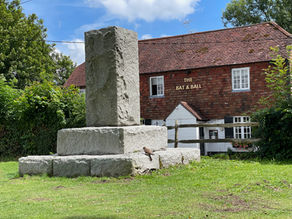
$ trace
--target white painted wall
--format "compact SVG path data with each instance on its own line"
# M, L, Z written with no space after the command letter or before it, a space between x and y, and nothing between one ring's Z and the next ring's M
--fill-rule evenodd
M180 104L173 110L173 112L166 118L166 122L165 120L167 126L174 126L176 121L177 119L179 124L197 124L197 120L195 116L194 116ZM199 128L179 128L178 131L178 140L188 140L199 139ZM200 146L198 143L194 144L184 144L180 143L179 142L178 147L185 147L200 148ZM172 130L168 130L168 139L174 139L175 134L175 130L173 128ZM170 143L169 142L168 147L174 147L174 143Z
M232 151L232 144L230 143L205 143L205 155L209 152L227 152L227 151L229 147ZM220 127L205 127L204 130L204 137L205 139L209 139L209 130L217 130L218 132L218 138L220 139L224 139L225 137L225 129ZM214 124L224 124L224 119L219 119L217 120L211 120L205 123Z
M179 124L198 124L196 117L187 110L180 104L179 104L168 117L167 117L165 121L161 120L152 120L150 124L160 126L164 125L169 126L175 126L175 122L177 119ZM231 143L205 143L205 156L209 152L226 152L230 149L236 152L244 152L248 150L233 148ZM199 139L199 128L178 128L178 140L190 140ZM225 139L225 129L220 127L204 127L204 138L209 140L209 130L217 130L219 139ZM177 147L194 148L200 148L200 143L186 144L179 143ZM224 119L219 119L215 120L211 120L206 122L208 124L224 124ZM168 130L168 139L173 139L174 141L175 130ZM168 143L168 147L174 148L174 143Z
M165 121L163 120L151 120L151 125L161 126L165 125Z

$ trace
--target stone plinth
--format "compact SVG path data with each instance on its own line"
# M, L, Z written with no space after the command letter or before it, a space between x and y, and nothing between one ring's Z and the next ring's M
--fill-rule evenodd
M146 173L150 170L154 170L180 164L185 164L191 161L200 161L200 149L184 148L176 148L174 149L166 149L163 151L154 152L151 162L148 156L141 152L127 154L109 155L85 155L63 156L33 156L23 157L19 159L19 173L21 177L26 174L31 175L39 175L46 174L50 176L72 177L83 176L96 176L100 177L104 176L111 177L116 177L130 175L136 175Z
M157 150L164 149L167 145L167 127L151 126L125 126L123 127L89 127L83 128L63 129L58 132L57 145L57 151L58 155L92 155L115 154L122 154L140 151L145 147L151 148L153 150Z
M120 27L110 27L102 29L85 32L86 69L86 123L88 127L97 126L127 126L140 124L140 106L139 83L138 48L137 33Z

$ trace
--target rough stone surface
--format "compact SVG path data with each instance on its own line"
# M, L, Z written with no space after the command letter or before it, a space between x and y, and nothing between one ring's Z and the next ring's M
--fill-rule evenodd
M194 148L181 148L180 151L182 155L182 163L184 164L188 164L193 161L195 161L199 162L200 160L200 149Z
M138 49L137 33L118 27L110 27L102 29L85 32L86 69L86 120L87 126L117 126L136 125L140 124L140 107L139 84Z
M128 155L133 161L134 170L134 174L142 174L148 171L148 170L159 169L159 156L157 155L152 155L152 160L151 162L149 156L144 153L140 153L142 152L138 153L132 153Z
M179 164L187 164L191 161L200 161L200 150L196 148L169 148L165 151L158 151L154 153L159 156L160 164L160 168L167 168L167 167Z
M23 157L19 159L19 172L20 176L23 176L24 174L33 175L38 175L45 174L52 175L53 168L52 164L52 160L55 158L52 156L29 156L27 157Z
M68 177L87 176L102 176L115 177L129 175L134 175L146 173L149 170L153 170L179 164L186 164L192 161L200 161L200 153L199 149L187 148L169 148L163 151L155 151L151 162L149 157L142 152L131 153L127 154L109 155L86 155L64 156L32 156L24 157L19 159L19 171L20 175L28 174L32 175L45 174L56 176Z
M167 131L166 127L152 126L126 126L124 127L89 127L85 128L63 129L58 132L57 145L57 151L58 155L85 155L83 154L92 155L115 154L120 154L129 153L141 150L144 146L152 149L153 150L158 150L167 146Z
M84 176L90 176L90 159L86 156L65 156L61 157L61 156L53 160L53 176L71 177Z
M166 150L168 151L163 151L155 152L159 157L159 162L160 168L167 168L167 167L179 164L183 163L182 162L182 156L180 152L171 150L170 151Z
M115 177L129 175L133 175L134 173L134 168L132 159L124 155L105 155L97 157L96 157L91 160L91 176L95 176L102 177L102 176Z

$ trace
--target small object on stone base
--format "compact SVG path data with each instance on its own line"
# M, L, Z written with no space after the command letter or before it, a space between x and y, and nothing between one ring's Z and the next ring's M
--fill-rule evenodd
M152 161L152 159L151 155L154 155L151 149L146 147L143 147L143 149L146 155L149 156L150 161Z

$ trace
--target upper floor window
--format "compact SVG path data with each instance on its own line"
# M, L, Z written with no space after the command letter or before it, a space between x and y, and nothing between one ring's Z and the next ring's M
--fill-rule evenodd
M244 126L240 127L234 127L234 134L236 139L242 139L251 138L251 127L249 126ZM233 122L236 123L249 123L250 121L250 117L246 116L237 116L233 117Z
M159 97L164 96L164 77L162 76L158 76L154 77L150 77L150 96L153 97Z
M248 67L244 68L236 68L232 69L232 90L235 91L249 90L250 88L250 68Z

